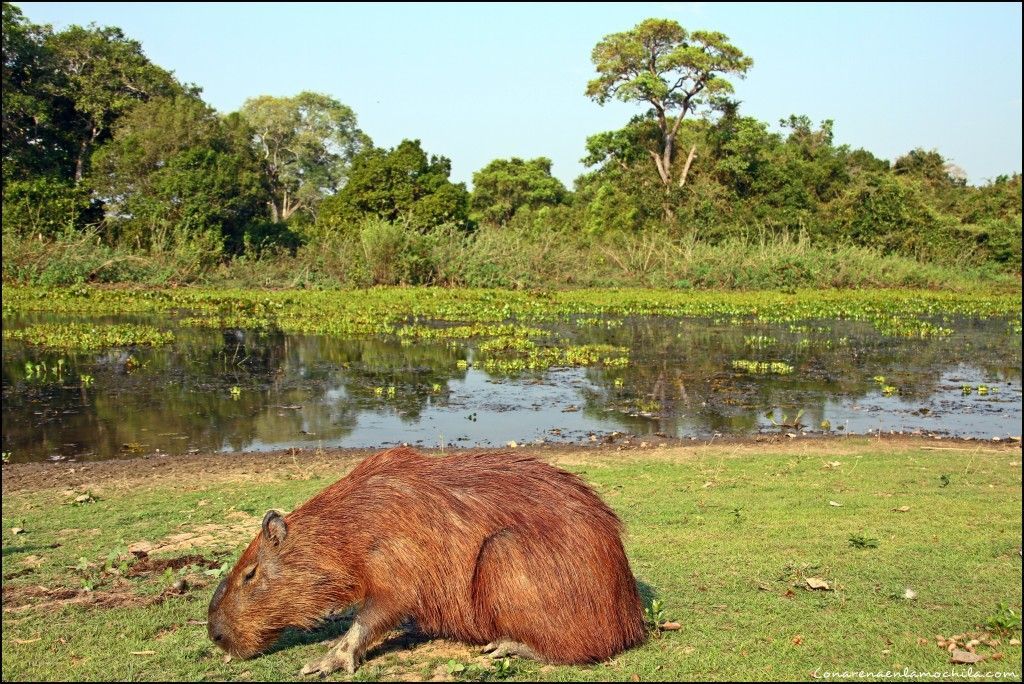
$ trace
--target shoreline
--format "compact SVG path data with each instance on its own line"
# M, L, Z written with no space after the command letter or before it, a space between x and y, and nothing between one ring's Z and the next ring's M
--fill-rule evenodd
M132 487L151 488L170 484L175 488L187 488L191 477L202 476L203 484L226 481L259 480L293 474L300 477L337 475L364 458L393 446L383 447L290 448L268 451L208 452L179 455L157 454L121 459L80 461L7 463L3 465L2 495L56 489L120 489ZM686 459L718 451L724 456L737 456L747 452L768 450L778 453L816 452L825 455L841 454L847 449L876 444L896 450L915 448L981 453L1003 453L1022 450L1020 436L995 440L899 434L857 435L826 435L820 434L789 436L785 434L719 438L704 440L670 438L659 439L628 437L617 443L548 443L486 448L430 448L411 446L427 454L465 453L502 451L527 453L552 462L587 462L590 455L604 459Z

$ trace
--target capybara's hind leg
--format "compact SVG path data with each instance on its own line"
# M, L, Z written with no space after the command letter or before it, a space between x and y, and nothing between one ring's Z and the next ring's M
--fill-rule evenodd
M482 648L483 653L489 654L492 659L497 659L512 656L540 661L545 660L535 652L535 651L525 644L505 639L501 639L491 642Z
M346 634L332 646L325 656L312 661L302 668L300 674L325 676L343 668L348 674L353 674L359 665L368 646L397 623L400 617L393 612L384 610L380 603L370 599L365 602Z

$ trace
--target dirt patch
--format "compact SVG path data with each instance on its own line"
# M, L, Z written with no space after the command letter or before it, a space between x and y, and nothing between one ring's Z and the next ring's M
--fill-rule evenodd
M2 593L3 613L17 613L29 610L52 610L71 605L107 609L121 607L145 607L161 603L169 597L181 595L186 592L169 589L157 595L146 596L135 593L129 583L120 583L108 589L93 590L65 588L50 588L40 585L4 586Z
M200 555L185 555L172 558L154 559L145 554L124 574L127 578L152 573L162 573L169 569L174 571L191 566L195 566L206 569L220 568L221 563L204 557Z
M251 539L259 529L260 519L247 513L237 511L228 515L236 521L229 524L208 523L194 526L180 532L169 535L156 542L141 540L129 545L127 550L137 557L146 558L153 554L160 554L178 552L196 548L231 546ZM187 556L185 557L204 558L201 556Z

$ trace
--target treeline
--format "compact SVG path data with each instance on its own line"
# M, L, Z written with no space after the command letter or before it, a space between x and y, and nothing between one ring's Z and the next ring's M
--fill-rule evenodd
M326 95L306 91L292 97L254 96L235 113L221 115L203 102L199 87L181 82L146 57L141 45L116 28L73 26L60 32L32 23L14 5L3 3L3 280L54 285L87 281L230 282L246 285L322 286L414 283L501 286L640 284L679 287L768 287L890 285L947 285L974 278L1018 280L1021 266L1021 174L974 186L937 152L915 149L892 163L833 142L832 124L794 115L775 128L741 113L728 79L741 78L754 63L720 33L685 30L672 21L651 20L602 40L593 51L596 77L585 90L599 105L614 98L636 103L644 110L622 128L586 138L586 172L568 189L552 175L550 159L497 159L473 174L473 190L450 180L450 159L429 153L414 139L387 150L373 145L350 108Z

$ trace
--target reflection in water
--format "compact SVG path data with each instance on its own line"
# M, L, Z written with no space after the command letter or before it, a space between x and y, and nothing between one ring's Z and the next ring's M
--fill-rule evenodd
M565 322L550 325L553 335L576 344L608 344L630 348L630 364L620 367L565 368L510 377L488 374L472 365L460 368L458 361L474 359L475 343L417 342L409 345L392 338L348 339L252 331L175 328L176 342L166 348L118 350L97 354L55 354L5 342L3 353L3 451L16 461L65 457L94 458L199 450L252 450L304 446L374 446L406 442L428 445L501 445L510 440L578 440L614 431L674 436L753 433L795 419L815 431L823 424L853 432L876 430L922 430L983 437L1021 433L1021 342L1002 320L954 320L951 337L920 339L882 337L866 323L823 320L802 325L752 323L737 325L709 320L638 317L581 326ZM735 360L788 364L791 374L754 374L732 367ZM25 362L54 364L63 358L60 376L32 377ZM57 317L29 316L4 321L17 326ZM83 388L81 373L95 378ZM124 317L104 322L141 320Z

